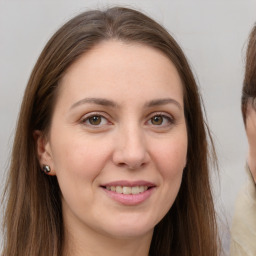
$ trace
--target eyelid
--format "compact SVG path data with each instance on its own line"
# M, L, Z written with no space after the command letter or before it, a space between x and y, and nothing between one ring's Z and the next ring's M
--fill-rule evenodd
M90 112L84 115L80 118L80 123L88 127L97 128L99 128L106 125L112 124L113 123L109 120L111 119L109 115L107 113L99 111L94 111L96 112ZM100 116L100 117L105 119L107 120L107 124L97 125L92 125L84 123L90 118L94 116Z
M147 117L148 119L153 117L156 116L162 116L167 117L171 119L174 119L173 115L169 113L162 111L158 111L150 113Z
M174 119L173 115L170 114L165 112L160 111L158 112L154 112L148 115L146 123L150 121L150 119L154 117L155 116L162 116L164 118L168 119L170 125L174 124L175 122L175 117ZM165 126L163 125L159 125L159 128ZM156 126L158 125L153 125L152 123L152 126Z

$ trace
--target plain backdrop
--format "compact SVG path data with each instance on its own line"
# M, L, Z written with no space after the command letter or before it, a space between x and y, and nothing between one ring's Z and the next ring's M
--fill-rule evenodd
M247 151L247 144L240 109L240 101L245 63L244 59L248 34L256 20L256 0L150 0L118 1L54 0L50 1L30 0L0 0L0 178L0 193L3 189L4 177L8 164L17 117L24 90L31 71L43 47L54 32L66 21L77 14L88 9L97 8L104 8L109 6L118 5L135 8L142 11L157 20L160 24L164 25L182 47L191 65L199 85L204 101L209 125L214 139L219 161L219 175L213 175L213 179L216 204L220 221L220 230L225 250L228 251L229 229L232 217L235 199L240 188L246 178L244 169Z

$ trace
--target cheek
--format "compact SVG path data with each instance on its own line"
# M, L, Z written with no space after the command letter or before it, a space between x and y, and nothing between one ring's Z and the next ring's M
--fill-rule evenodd
M59 179L63 176L67 176L68 179L76 179L91 180L95 179L100 172L104 166L109 154L107 147L101 146L88 139L84 140L80 137L77 140L74 136L72 139L65 139L61 140L61 143L56 142L52 145L54 145L53 155L54 167L57 175Z
M158 202L160 206L161 211L160 216L164 216L169 210L172 206L176 198L179 191L182 179L183 171L185 167L186 163L187 151L187 140L185 136L180 138L176 138L172 140L172 139L167 142L167 139L163 142L157 147L155 152L157 168L160 174L161 178L161 194L158 198Z
M101 147L96 143L87 139L76 139L73 135L72 139L59 140L54 142L53 157L56 174L63 198L66 203L65 205L74 209L82 208L80 205L83 201L85 206L92 203L94 191L97 189L97 179L104 167L109 154L109 148L105 147Z
M162 143L156 149L157 160L157 164L158 164L163 176L168 177L174 177L174 176L182 174L182 172L186 165L187 151L187 137L185 136L180 137L182 138L176 138L172 139L169 141L167 140Z

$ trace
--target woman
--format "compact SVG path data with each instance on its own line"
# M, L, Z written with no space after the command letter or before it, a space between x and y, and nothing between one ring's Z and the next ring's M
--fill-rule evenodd
M6 195L5 230L6 237L3 255L73 255L199 255L218 256L217 230L209 178L208 161L209 161L207 139L198 89L191 70L181 49L164 28L140 12L124 8L112 8L105 11L88 11L74 18L57 31L48 43L38 59L27 86L22 105L15 138Z
M249 177L248 183L246 185L240 193L236 203L231 235L231 255L233 256L244 255L242 256L256 255L256 217L255 219L256 211L256 186L255 188L256 177L256 102L256 29L255 25L250 35L249 40L246 57L246 64L242 100L242 113L249 145L249 150L246 169Z

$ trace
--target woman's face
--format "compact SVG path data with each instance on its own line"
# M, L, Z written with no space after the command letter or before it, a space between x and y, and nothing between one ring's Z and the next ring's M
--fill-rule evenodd
M44 143L44 148L40 158L42 164L48 164L53 169L52 174L57 176L62 195L64 226L72 233L100 234L105 236L129 238L152 234L154 226L161 220L171 207L177 195L181 183L183 170L186 164L187 146L187 132L184 114L182 83L174 66L167 57L157 50L144 45L123 43L118 41L108 41L100 44L84 55L70 67L61 81L49 134Z

